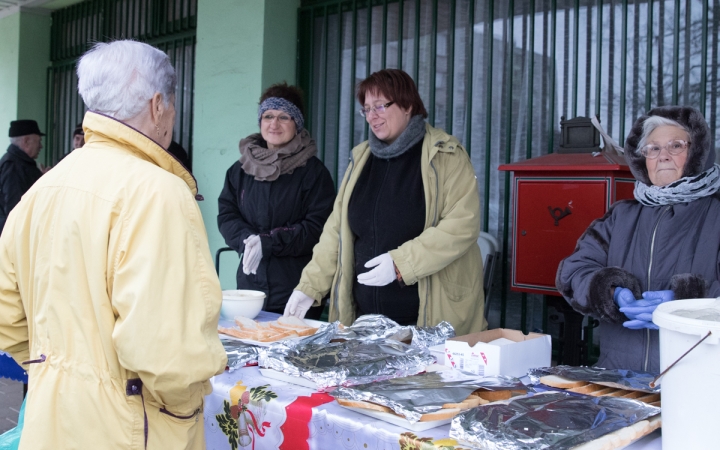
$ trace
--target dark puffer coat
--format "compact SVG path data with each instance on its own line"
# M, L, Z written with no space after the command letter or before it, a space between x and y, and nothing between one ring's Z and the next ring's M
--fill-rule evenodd
M653 207L645 206L634 200L616 202L604 217L593 222L580 238L573 254L559 264L556 281L557 288L575 310L600 319L600 358L597 365L601 367L659 372L659 333L655 330L633 330L622 327L622 322L628 320L618 309L613 298L614 287L628 287L639 299L643 291L674 290L675 299L711 297L720 296L720 230L720 196L716 194L686 203ZM651 185L643 156L636 152L642 133L642 124L651 115L666 117L686 126L690 132L690 145L683 176L696 175L712 167L715 162L715 151L711 143L708 127L701 113L693 108L672 106L656 108L638 119L630 132L625 145L625 155L631 170L638 181Z
M0 160L0 232L4 227L4 225L10 212L19 202L22 196L43 174L38 168L34 159L29 156L21 149L12 144L8 148L6 153Z
M259 290L266 293L265 310L283 310L294 287L298 284L302 270L311 259L313 247L318 241L324 225L332 210L335 194L334 183L328 170L318 158L312 156L304 166L297 168L290 174L280 175L275 181L259 181L243 171L241 161L236 162L227 172L224 187L219 198L218 226L226 244L241 254L244 250L243 240L252 234L261 236L262 259L255 274L244 275L241 263L237 273L237 288Z

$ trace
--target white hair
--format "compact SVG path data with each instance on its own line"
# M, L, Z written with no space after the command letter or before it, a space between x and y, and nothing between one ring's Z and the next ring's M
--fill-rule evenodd
M647 138L654 130L662 126L673 126L684 130L689 136L691 131L685 126L676 121L660 116L654 115L647 118L643 123L643 127L642 134L637 147L637 152L639 153L641 149L645 146Z
M176 85L176 77L174 69L167 54L147 44L129 40L120 40L108 43L98 43L81 57L77 67L78 83L78 91L89 109L121 120L127 120L137 116L156 93L160 93L166 106L175 93Z
M9 139L11 144L18 146L18 144L22 142L23 138L23 136L17 136L15 137L10 137Z

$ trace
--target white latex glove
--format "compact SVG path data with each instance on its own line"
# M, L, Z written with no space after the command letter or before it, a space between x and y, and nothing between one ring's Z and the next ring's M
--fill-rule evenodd
M295 289L289 298L283 316L294 316L303 319L308 310L314 303L314 299Z
M256 271L262 258L262 250L260 237L256 235L252 235L243 241L245 245L243 256L243 272L247 275L251 273L256 275Z
M357 277L358 283L370 286L384 286L391 283L397 279L393 260L389 253L384 253L366 262L364 266L367 268L375 267L375 268L365 273L359 274Z

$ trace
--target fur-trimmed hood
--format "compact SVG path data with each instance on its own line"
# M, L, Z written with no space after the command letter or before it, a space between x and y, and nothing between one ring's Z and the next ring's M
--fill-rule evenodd
M630 131L625 144L625 156L631 171L637 180L649 185L653 185L649 178L645 162L645 157L637 152L637 146L642 136L643 124L650 116L658 116L673 120L685 126L690 132L690 146L688 150L688 158L683 171L683 177L697 175L710 168L715 164L716 156L714 147L711 143L709 129L706 121L700 110L687 106L664 106L652 109L645 115L638 118Z

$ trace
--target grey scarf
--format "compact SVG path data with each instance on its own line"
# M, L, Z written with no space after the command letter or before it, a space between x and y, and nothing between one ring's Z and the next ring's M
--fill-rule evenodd
M383 159L388 159L399 156L408 150L414 145L423 139L426 131L424 119L421 115L415 115L410 120L405 130L397 137L393 143L388 144L380 140L371 132L369 134L369 144L372 154L377 157Z
M684 177L676 181L665 186L649 186L639 181L635 182L634 196L639 203L648 206L659 206L690 202L705 197L712 195L720 189L720 166L716 164L709 169L696 176Z
M305 165L309 159L318 154L315 142L310 136L306 129L302 129L302 131L280 149L266 149L267 145L260 134L253 134L240 141L239 145L241 156L242 169L248 174L254 176L257 181L275 181L280 175L292 173L294 169Z

